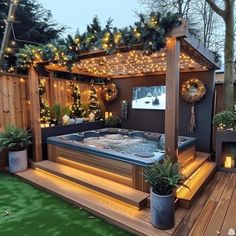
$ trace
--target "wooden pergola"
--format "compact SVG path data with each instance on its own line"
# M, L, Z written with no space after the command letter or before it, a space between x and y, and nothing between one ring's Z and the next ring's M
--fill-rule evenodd
M166 47L159 51L151 54L141 50L141 45L136 45L131 51L124 48L120 48L119 52L108 55L105 51L99 50L94 50L78 55L78 62L73 65L71 73L104 78L110 78L114 79L119 78L137 77L151 75L166 75L166 99L165 122L165 132L166 140L165 147L167 155L171 156L174 163L177 159L178 151L178 143L179 91L180 72L185 72L208 71L219 69L220 64L216 62L216 55L204 47L200 41L190 34L186 23L183 23L182 25L173 29L166 41ZM33 66L29 70L29 81L31 109L31 118L34 141L34 157L35 161L42 161L41 144L40 111L38 85L38 75ZM44 66L49 71L50 87L50 92L53 93L53 71L69 72L67 68L52 62Z

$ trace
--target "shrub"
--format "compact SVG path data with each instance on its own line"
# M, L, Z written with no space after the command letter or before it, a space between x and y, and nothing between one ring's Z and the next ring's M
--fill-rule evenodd
M215 115L213 119L213 125L219 130L226 130L234 128L234 127L236 124L236 116L233 112L229 111L224 111Z
M105 126L110 127L117 127L121 122L119 117L115 116L112 116L108 117L105 121Z

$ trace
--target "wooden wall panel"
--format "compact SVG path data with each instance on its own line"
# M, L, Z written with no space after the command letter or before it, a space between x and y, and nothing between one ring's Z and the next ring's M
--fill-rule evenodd
M0 74L0 131L3 130L4 126L9 123L12 123L19 127L30 128L29 110L28 97L28 91L27 87L28 79L20 76L5 74Z
M27 76L0 73L0 131L2 131L7 123L13 123L20 127L27 128L31 128L31 124L30 115L31 106L29 96L29 80ZM43 77L39 78L45 80L46 86L46 91L42 98L47 100L51 107L51 101L55 101L55 103L59 103L63 106L68 106L72 103L71 92L72 92L71 87L72 82L67 80L55 78L53 80L54 97L53 100L50 96L50 87L49 78ZM89 100L89 95L90 83L76 82L79 85L81 97L81 104L88 104ZM95 85L100 103L102 104L101 85Z
M216 98L215 103L215 110L214 108L215 114L223 111L224 109L224 98L223 87L223 83L219 83L221 84L216 84L215 89L215 94ZM235 97L235 102L236 100L236 82L234 85Z

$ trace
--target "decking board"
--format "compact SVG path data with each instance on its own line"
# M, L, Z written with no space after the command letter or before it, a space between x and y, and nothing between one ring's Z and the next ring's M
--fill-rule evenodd
M122 204L119 202L115 202L103 196L97 194L93 191L88 190L84 188L81 188L72 183L73 182L63 180L57 177L54 177L45 173L40 173L40 171L30 169L25 172L17 173L17 177L18 176L49 192L85 209L124 229L137 235L156 236L156 235L165 236L172 235L172 234L187 212L187 210L183 209L178 209L176 212L176 223L175 227L170 230L165 231L161 231L152 227L149 220L150 218L150 213L148 209L142 210L139 211Z
M226 174L223 175L221 179L216 186L209 199L201 213L195 223L189 235L192 236L200 235L204 235L205 230L215 210L223 192L224 192L226 186L229 180L230 175L226 173Z
M147 203L147 199L150 194L139 191L118 183L83 171L67 166L57 163L49 161L41 161L43 162L34 163L34 167L39 168L61 177L77 183L84 186L102 193L135 206L139 208L145 207Z
M174 233L175 236L188 236L190 231L197 219L205 205L211 194L218 183L224 174L221 172L217 172L215 175L206 187L202 195L201 196L189 210L188 212L182 221L179 225Z

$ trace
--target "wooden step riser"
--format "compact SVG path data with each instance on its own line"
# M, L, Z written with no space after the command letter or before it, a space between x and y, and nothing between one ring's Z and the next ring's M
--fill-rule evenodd
M192 206L194 202L198 197L204 190L207 184L215 173L216 171L216 166L207 177L205 180L197 190L191 198L191 199L188 200L184 199L178 198L178 202L179 206L184 208L188 209Z
M33 165L35 169L40 171L41 170L47 172L51 174L72 182L81 186L83 186L89 189L91 189L102 194L104 194L112 198L116 199L125 203L133 206L139 209L142 209L146 207L147 205L147 198L144 199L140 201L134 201L130 198L128 198L124 195L117 194L115 191L109 191L109 189L101 188L99 186L90 184L91 183L85 182L77 178L74 178L73 175L69 175L58 172L43 166L37 165L37 163Z
M178 155L178 163L180 163L182 167L183 167L192 162L193 161L194 161L196 155L195 146L192 146L186 149L187 150L181 151Z
M201 158L200 160L196 159L191 163L189 163L189 167L190 166L192 165L194 166L190 168L192 169L188 169L188 164L187 166L183 168L183 175L187 178L188 178L194 174L196 172L203 166L205 165L205 164L208 160L208 158ZM194 162L198 162L197 164L193 165L194 164Z

